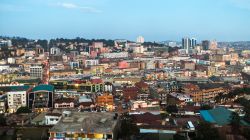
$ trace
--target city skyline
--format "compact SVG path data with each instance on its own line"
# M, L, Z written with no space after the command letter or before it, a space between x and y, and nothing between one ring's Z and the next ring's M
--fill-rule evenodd
M179 0L173 1L168 1L159 0L155 1L139 0L135 1L129 0L125 1L105 0L100 1L96 0L38 0L34 1L30 0L25 0L21 1L17 0L11 1L3 0L0 4L0 20L5 22L0 22L0 35L5 36L17 36L35 39L68 38L82 37L83 38L126 39L135 41L138 36L142 35L146 41L161 41L170 40L179 41L184 37L195 37L199 40L211 40L215 39L218 41L249 41L250 31L248 26L250 23L250 0L223 0L219 1L213 0L197 1L193 0L189 1L183 1Z

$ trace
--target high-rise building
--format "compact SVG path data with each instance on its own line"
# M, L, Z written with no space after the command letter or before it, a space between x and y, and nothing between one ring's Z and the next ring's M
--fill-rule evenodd
M209 40L205 40L203 41L202 42L202 46L203 50L209 50L210 42Z
M145 39L144 41L144 37L140 36L138 36L136 42L138 43L142 43L140 44L144 43Z
M190 38L183 38L182 41L182 48L185 49L189 49L191 45L191 41Z
M31 66L30 69L30 77L33 78L38 78L42 79L43 75L43 67L41 65L37 65L35 66Z
M197 45L197 40L194 38L192 38L191 41L191 48L194 49Z
M217 49L217 41L215 40L211 40L213 41L210 41L209 49L212 50Z

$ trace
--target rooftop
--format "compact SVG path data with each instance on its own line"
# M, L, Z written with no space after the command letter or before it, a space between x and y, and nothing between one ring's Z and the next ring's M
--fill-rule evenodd
M71 117L63 117L55 126L50 129L50 132L79 132L82 130L83 132L102 133L107 133L109 134L113 132L113 128L114 128L117 122L118 121L113 118L115 115L114 113L102 112L71 112L73 113L69 116Z
M32 89L32 92L45 91L53 92L54 91L54 87L55 86L42 84L37 86Z

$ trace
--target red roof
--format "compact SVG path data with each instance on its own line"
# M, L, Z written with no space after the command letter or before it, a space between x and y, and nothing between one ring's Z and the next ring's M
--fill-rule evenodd
M99 84L102 83L102 79L91 79L91 81L90 79L91 83L95 84Z
M123 95L125 98L126 99L133 99L133 100L137 99L137 96L139 91L137 87L127 87L129 88L124 88L123 91Z
M135 86L139 88L148 88L148 84L142 81L135 83Z

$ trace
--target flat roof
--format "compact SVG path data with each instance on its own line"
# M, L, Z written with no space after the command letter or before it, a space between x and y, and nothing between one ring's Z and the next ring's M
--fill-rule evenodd
M116 113L106 112L72 112L70 116L71 117L64 117L55 125L48 131L51 132L56 132L67 133L74 132L93 133L101 133L112 134L114 128L117 122L118 121L113 118L115 114Z
M39 85L33 88L32 91L33 92L42 91L46 91L53 92L54 90L54 86L50 85L40 84L42 85Z

